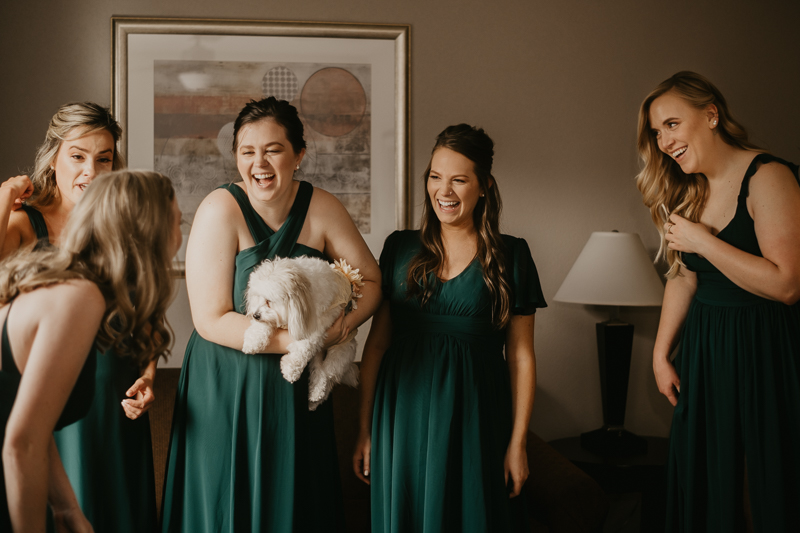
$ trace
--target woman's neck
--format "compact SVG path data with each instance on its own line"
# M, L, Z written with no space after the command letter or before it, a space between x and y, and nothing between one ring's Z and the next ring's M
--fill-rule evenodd
M721 140L718 140L719 144L716 148L712 158L708 161L707 168L703 169L703 173L711 186L718 183L741 179L747 166L755 155L753 151L740 148L729 145Z
M56 203L39 209L45 221L49 239L52 244L57 246L60 240L60 236L66 224L72 209L73 205L68 207L65 203L59 199Z

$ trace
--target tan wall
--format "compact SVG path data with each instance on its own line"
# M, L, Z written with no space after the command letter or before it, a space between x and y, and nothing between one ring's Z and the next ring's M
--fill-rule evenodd
M657 247L656 235L632 181L639 165L634 148L637 106L650 88L679 69L692 69L708 75L723 91L737 116L749 127L757 141L781 156L800 162L800 105L800 46L798 42L800 3L771 1L645 2L638 0L485 1L385 0L326 0L283 2L260 0L128 0L39 1L5 0L0 8L0 111L0 177L28 168L51 115L62 102L85 99L110 104L110 16L123 15L401 23L412 24L411 93L411 167L414 179L415 220L422 194L418 182L436 133L451 123L467 122L484 126L497 142L495 173L505 200L504 231L529 240L550 307L537 315L536 344L540 377L532 428L546 439L574 435L601 425L594 323L606 319L605 310L552 302L552 297L592 231L615 229L639 233L651 252ZM637 326L626 427L642 434L667 435L671 409L655 388L649 363L659 310L628 309L621 316Z

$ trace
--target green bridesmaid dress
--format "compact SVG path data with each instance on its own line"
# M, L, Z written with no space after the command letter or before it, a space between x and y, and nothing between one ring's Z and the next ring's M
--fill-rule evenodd
M209 533L238 533L253 532L276 533L345 532L342 499L331 402L325 402L314 412L308 410L308 370L292 385L281 375L279 354L248 354L205 340L195 330L188 344L178 387L167 466L162 528L164 532ZM322 252L297 243L314 189L308 182L300 182L296 198L287 219L277 232L269 228L252 207L244 191L234 184L224 186L238 202L256 245L240 252L235 259L235 275L232 290L235 309L242 310L249 273L263 260L278 257L310 256L324 258Z
M94 374L97 357L93 346L88 356L56 424L56 429L62 428L73 423L86 415L90 408L95 390ZM8 338L7 325L8 314L3 322L0 349L2 353L2 369L0 369L0 421L2 425L2 440L0 440L0 450L4 442L5 430L18 390L21 379L21 375L15 363ZM0 456L0 532L8 532L12 531L7 499L2 460ZM48 531L54 530L48 506Z
M509 499L509 490L504 480L504 460L512 429L512 404L509 369L503 353L506 331L493 328L491 321L491 297L476 259L458 276L437 284L436 291L424 308L406 294L407 265L420 248L419 231L400 231L388 236L380 259L384 298L390 302L392 330L391 343L382 360L377 381L373 414L371 466L372 533L439 533L444 532L473 533L518 531L525 521L524 497ZM529 315L546 306L529 248L524 240L504 235L512 295L512 314Z
M109 350L104 354L98 354L95 378L95 395L90 409L84 419L53 433L65 469L82 510L96 533L133 533L155 531L157 527L154 472L150 426L148 412L134 420L127 419L120 402L126 398L125 393L141 374L139 366L129 359L122 359ZM38 247L50 245L45 222L40 212L28 206L23 206L39 241Z
M800 303L791 306L759 297L737 286L703 257L686 253L682 256L688 268L697 273L697 291L686 317L675 367L681 380L681 390L672 423L668 467L668 497L667 532L743 532L743 480L746 467L754 531L764 533L797 531L800 523ZM716 237L752 255L762 256L751 217L746 206L750 178L761 164L776 161L789 167L797 178L798 167L769 155L762 153L753 159L743 179L734 218Z

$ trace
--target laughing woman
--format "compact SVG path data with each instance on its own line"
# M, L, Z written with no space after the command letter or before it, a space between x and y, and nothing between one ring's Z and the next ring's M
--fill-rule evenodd
M61 457L82 509L98 533L151 531L156 527L155 486L149 420L146 412L154 400L152 387L157 361L121 358L110 352L98 358L96 370L96 392L90 412L80 421L56 432L55 437ZM121 128L106 108L90 102L65 104L52 118L44 142L38 150L32 177L18 176L7 180L0 189L0 208L11 214L0 220L9 221L2 248L4 257L20 249L34 244L38 247L59 246L67 218L84 192L99 174L122 168L124 163L117 149Z
M387 238L380 260L385 300L374 318L364 351L362 373L361 429L354 458L355 475L371 485L372 533L431 532L460 532L475 533L520 531L524 521L523 498L517 498L528 475L526 441L535 388L534 312L545 305L536 270L526 241L499 233L501 201L497 183L492 175L493 142L482 130L464 124L448 127L438 136L424 180L426 192L421 231L397 231Z
M92 527L83 514L63 468L52 436L54 429L72 423L86 414L92 402L97 345L112 347L119 356L144 361L167 354L171 336L165 324L165 313L172 297L171 258L181 244L180 215L170 180L160 174L122 171L99 178L74 209L61 235L60 248L17 254L0 265L0 321L2 328L0 375L0 420L4 427L1 469L3 483L0 492L0 532L44 533L48 501L59 531L92 532Z
M187 247L186 281L195 330L188 343L178 388L167 467L163 519L163 532L215 533L220 531L285 533L344 532L342 498L330 400L309 412L307 369L296 383L288 383L281 374L280 358L292 341L287 330L278 330L262 354L242 353L244 333L251 321L243 313L243 300L250 272L266 258L307 256L332 260L342 258L363 273L365 283L357 310L338 320L328 332L327 344L334 345L372 314L380 301L379 284L380 272L374 259L343 205L333 195L294 178L305 153L303 126L296 109L287 102L271 97L246 104L235 121L233 150L242 182L222 186L207 196L196 213Z
M758 532L795 532L800 521L800 274L800 194L797 166L768 154L751 144L744 129L733 119L722 94L705 78L693 72L679 72L659 85L642 103L639 116L638 148L645 165L636 182L662 236L660 255L665 255L670 266L652 364L659 389L675 407L671 431L668 470L668 531L701 532L743 531L746 526ZM668 357L680 339L680 348L673 365Z

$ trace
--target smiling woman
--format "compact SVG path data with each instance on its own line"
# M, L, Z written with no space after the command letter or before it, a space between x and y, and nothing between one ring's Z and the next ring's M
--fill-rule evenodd
M768 154L748 141L746 131L732 118L723 95L705 78L693 72L679 72L658 86L642 103L639 118L639 152L645 164L636 181L663 241L658 255L665 256L670 266L652 364L658 388L675 408L670 436L667 531L736 531L795 532L800 515L800 326L800 196L797 166ZM669 356L680 340L678 354L672 363Z
M122 168L124 163L116 148L122 130L106 108L90 102L64 104L53 117L48 128L44 142L37 151L34 170L30 178L26 176L18 176L7 181L16 185L13 191L8 187L9 194L1 198L0 227L1 256L5 257L14 251L36 242L40 233L45 230L50 244L57 245L68 216L84 189L98 174Z
M111 350L97 358L97 367L93 376L96 393L89 412L85 418L54 433L57 446L80 506L98 532L152 531L156 521L154 476L148 410L155 399L151 389L157 360L141 362L121 357ZM61 246L61 235L70 215L97 175L125 166L116 148L122 129L107 109L94 103L70 103L61 107L51 120L44 143L39 148L32 177L18 176L7 181L0 190L0 208L7 209L0 219L8 224L8 233L2 241L3 257L30 247L45 248ZM172 241L179 241L181 233L172 231ZM180 216L176 210L172 219L179 224ZM6 227L0 222L0 233Z

